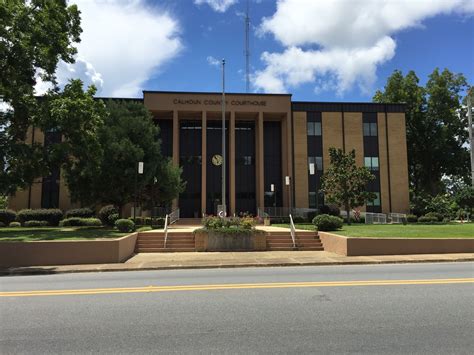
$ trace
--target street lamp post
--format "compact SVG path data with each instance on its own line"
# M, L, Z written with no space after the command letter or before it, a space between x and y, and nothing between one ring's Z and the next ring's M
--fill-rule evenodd
M143 162L138 162L135 177L135 197L134 206L133 219L135 224L136 222L136 211L137 207L138 189L138 177L139 173L141 175L143 174L144 164Z
M314 163L310 163L309 166L309 172L311 179L315 174L315 165ZM317 183L316 185L316 189L315 196L316 202L315 200L316 205L316 209L318 205L318 198Z
M471 169L471 177L472 181L471 182L473 188L474 186L474 167L473 136L473 130L472 109L472 104L471 99L472 91L472 87L471 87L468 92L467 98L468 114L468 123L470 147Z
M286 176L285 179L285 185L288 186L289 196L289 208L291 214L292 206L292 201L291 184L291 178L290 176Z

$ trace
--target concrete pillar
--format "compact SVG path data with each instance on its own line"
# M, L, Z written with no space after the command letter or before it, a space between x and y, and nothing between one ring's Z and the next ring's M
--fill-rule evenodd
M172 157L173 165L175 166L179 166L179 129L179 122L178 111L174 109L173 114L173 152ZM178 198L177 198L173 200L172 204L172 208L175 209L178 207Z
M207 199L206 198L207 194L206 189L207 185L207 112L203 110L202 115L202 136L201 159L202 167L201 165L202 170L201 195L201 213L204 214L206 213L206 203Z
M230 215L233 215L235 212L236 203L235 184L235 112L231 111L230 115L229 128L229 181L230 189L229 193L230 205Z
M265 192L264 183L264 123L263 112L259 112L257 122L257 131L256 138L257 142L256 146L257 150L256 168L257 186L257 207L264 207L264 190Z

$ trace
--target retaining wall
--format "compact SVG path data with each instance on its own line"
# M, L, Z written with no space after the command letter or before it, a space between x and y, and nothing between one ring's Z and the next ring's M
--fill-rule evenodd
M126 261L129 257L133 255L137 236L137 232L123 237L115 239L89 240L59 241L8 242L0 242L0 267L21 266L60 265L89 264L118 263Z

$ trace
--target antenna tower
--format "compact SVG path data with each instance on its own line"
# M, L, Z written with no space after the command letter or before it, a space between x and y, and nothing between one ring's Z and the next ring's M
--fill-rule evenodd
M247 0L246 5L245 26L245 52L244 52L246 63L246 92L248 93L250 90L250 58L249 41L250 27L249 6L249 0Z

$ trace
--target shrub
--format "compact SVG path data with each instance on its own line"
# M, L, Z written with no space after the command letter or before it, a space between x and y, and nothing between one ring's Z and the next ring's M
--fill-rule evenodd
M351 222L354 223L365 223L365 218L364 216L360 216L359 219L355 219L354 217L351 217Z
M440 213L436 212L430 212L424 215L427 217L432 217L436 218L438 222L439 222L443 221L444 217L444 215Z
M418 221L418 217L416 215L412 214L408 214L406 218L407 220L407 222L412 223L416 223Z
M21 227L21 223L17 222L11 222L9 225L9 227L15 228L17 227Z
M3 227L5 227L5 224L2 222L0 222L0 228Z
M305 218L300 216L297 216L293 217L293 222L296 223L303 223L305 222Z
M135 227L135 226L134 222L128 219L119 219L115 221L115 227L121 232L130 232L134 231Z
M24 221L24 226L27 227L41 227L48 226L48 222L43 220L29 220L25 222Z
M61 210L57 209L25 209L18 212L18 217L20 221L24 225L28 221L44 221L48 224L46 225L57 226L63 218L63 214Z
M307 213L307 217L305 222L312 223L313 220L317 215L318 214L317 211L311 211Z
M85 218L89 218L94 217L94 213L95 214L93 210L89 208L80 208L76 209L72 209L67 211L65 215L65 218L68 219L74 217Z
M164 227L165 223L165 218L159 217L160 218L155 218L152 224L153 227L162 228Z
M15 211L8 209L0 209L0 222L4 224L6 226L17 219L17 215Z
M343 222L342 218L326 214L322 214L317 216L313 219L313 224L317 227L318 231L331 231L336 230L341 228L343 224Z
M418 220L419 223L424 223L429 224L438 222L438 221L437 217L429 216L421 216L423 217L419 217Z
M255 224L255 220L251 217L245 217L241 218L237 217L226 218L222 218L214 216L210 216L203 218L202 223L205 229L215 230L218 229L227 229L231 228L236 229L242 229L251 230Z
M337 206L333 205L322 205L319 210L320 212L320 214L326 214L338 217L340 216L340 210Z
M111 226L115 226L115 222L118 218L118 209L113 205L107 205L103 207L99 210L98 216L100 220L101 220L103 225Z
M60 226L65 226L63 227L70 226L91 226L98 227L102 226L100 219L96 218L88 218L70 217L72 218L67 218L63 220L60 222Z

